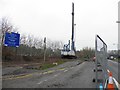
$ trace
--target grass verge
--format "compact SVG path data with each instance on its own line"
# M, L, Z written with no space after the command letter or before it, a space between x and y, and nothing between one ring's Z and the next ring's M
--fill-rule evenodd
M42 64L40 65L29 65L24 68L29 69L33 69L38 70L42 70L54 67L55 66L62 64L68 61L71 61L67 59L58 59L58 60L51 62L40 63Z
M52 68L53 67L64 63L68 61L66 60L59 60L53 63L57 63L57 65L52 63L46 63L42 65L40 69L43 70L48 68Z

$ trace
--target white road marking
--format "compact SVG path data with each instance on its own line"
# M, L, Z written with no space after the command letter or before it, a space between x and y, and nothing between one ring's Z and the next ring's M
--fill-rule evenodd
M42 81L38 83L36 84L40 84L44 82Z
M54 75L55 77L59 75L56 75L58 74Z
M63 71L65 72L69 71L67 70Z
M72 70L74 67L71 67Z
M105 82L104 88L108 87L107 86L107 79Z
M36 84L40 84L48 80L43 80L45 81L41 81L38 83Z
M107 68L107 72L109 73L110 72Z
M54 75L54 77L58 77L56 76L60 75L60 72L59 74Z
M114 77L113 78L113 79L118 89L119 90L120 90L120 85Z
M110 60L107 60L113 63L118 64L118 62Z
M47 74L49 72L43 72L43 74Z
M48 80L43 80L46 81Z

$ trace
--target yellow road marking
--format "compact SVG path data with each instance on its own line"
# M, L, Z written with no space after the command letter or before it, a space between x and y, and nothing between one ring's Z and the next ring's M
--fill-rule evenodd
M6 78L4 79L3 77L3 80L10 80L23 78L32 76L32 74L27 74L27 75L14 77Z
M65 70L65 68L61 68L58 70Z
M25 74L17 75L11 75L7 77L6 77L2 78L4 77L0 78L1 79L6 80L10 80L23 78L29 77L33 75L34 74L47 74L57 71L55 70L48 70L50 71L46 71L42 73L37 72L29 74L23 75ZM60 71L65 70L65 68L61 68L57 70L62 70Z
M12 79L14 79L24 78L27 77L32 76L32 74L30 74L23 76L19 76Z
M49 73L56 72L54 71L56 70L51 70L46 73Z

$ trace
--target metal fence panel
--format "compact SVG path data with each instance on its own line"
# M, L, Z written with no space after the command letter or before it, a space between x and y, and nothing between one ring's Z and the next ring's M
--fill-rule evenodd
M98 83L99 79L99 75L97 74L99 74L98 69L101 69L99 68L98 68L98 64L100 64L101 68L102 71L100 75L104 75L102 77L102 81L103 85L104 85L107 78L108 78L107 75L107 62L108 64L107 57L107 46L105 42L97 35L96 34L95 45L95 55L96 59L95 63L96 75L96 87L98 87L99 81Z

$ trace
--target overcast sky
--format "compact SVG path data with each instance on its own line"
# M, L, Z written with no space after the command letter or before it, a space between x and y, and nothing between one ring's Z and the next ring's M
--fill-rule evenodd
M16 26L20 29L18 31L22 34L31 34L35 36L43 38L46 37L52 40L60 40L64 42L64 43L68 43L68 40L71 39L72 25L72 14L71 16L72 8L72 2L74 2L75 10L75 25L76 23L75 32L75 39L76 49L79 50L83 48L84 47L90 47L94 48L95 36L97 34L105 41L108 46L108 50L113 49L117 49L118 39L118 25L116 22L118 19L118 1L120 0L0 0L0 17L8 17L15 26Z

